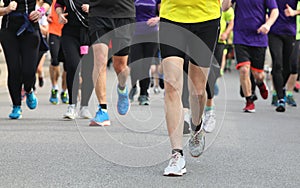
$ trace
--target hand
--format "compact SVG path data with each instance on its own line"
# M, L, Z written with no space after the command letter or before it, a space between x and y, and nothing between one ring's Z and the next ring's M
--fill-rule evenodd
M227 40L228 36L228 34L224 32L224 34L223 32L220 36L220 40L223 41Z
M84 12L88 13L89 11L89 4L82 4L82 6L81 7Z
M263 24L257 31L258 34L262 33L263 34L268 34L268 33L270 30L270 26L267 24Z
M60 13L59 16L59 23L64 24L68 23L68 21L65 17L69 14L67 13Z
M148 18L147 25L151 27L152 27L157 25L160 20L160 18L158 17L154 17L149 19Z
M17 4L18 6L17 2L13 1L12 0L6 8L6 12L7 14L11 12L16 10L17 8Z
M53 22L53 18L52 15L48 15L47 17L47 21L48 23L52 23Z
M292 17L296 15L295 11L287 4L286 5L286 10L285 8L284 12L287 17Z
M40 12L36 10L34 11L32 11L29 15L29 20L30 20L34 22L38 22L38 20L42 17L41 12Z

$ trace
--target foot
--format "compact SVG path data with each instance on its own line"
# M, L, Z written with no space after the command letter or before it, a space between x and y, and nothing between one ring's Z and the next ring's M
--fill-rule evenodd
M59 103L58 96L58 90L54 89L51 90L51 95L49 100L50 102L50 103L54 104L58 104Z
M255 111L255 106L253 101L248 101L247 100L246 105L243 109L244 112L254 113Z
M132 87L129 93L129 98L131 103L132 102L134 101L134 97L137 93L137 88L136 87Z
M18 106L14 105L12 111L9 115L9 118L12 119L21 119L22 117L22 113L21 106Z
M43 87L44 85L44 78L43 77L39 77L38 79L39 83L39 87Z
M288 96L286 98L286 103L291 106L296 107L297 105L297 104L292 95Z
M183 134L190 134L190 128L191 116L189 112L187 110L184 114L184 121Z
M31 110L36 108L37 107L38 101L33 91L29 92L31 93L26 93L26 103L29 109L31 109Z
M109 116L107 112L102 110L100 106L99 107L98 111L97 111L95 116L91 121L89 125L92 126L109 126L110 124Z
M76 118L76 108L74 104L70 105L69 105L67 109L67 111L64 115L63 118L66 119L72 120Z
M205 134L204 130L200 129L202 130L196 131L192 131L191 136L190 134L189 145L188 143L190 153L192 157L198 157L203 153L205 146Z
M175 152L172 156L172 157L169 162L168 166L164 169L164 176L181 176L186 173L185 162L185 158L179 152Z
M91 119L92 117L92 116L88 108L88 106L82 106L81 108L80 106L79 116L84 119Z
M216 115L214 111L215 110L208 110L210 111L206 111L204 116L203 123L203 128L205 132L210 133L215 129L216 121Z
M65 90L65 92L61 92L60 95L62 103L67 104L69 104L69 99L68 94Z
M118 96L117 109L119 114L122 115L126 115L128 113L130 106L128 95L128 90L127 85L124 90L125 91L121 91L118 87L117 90Z
M281 100L278 100L277 104L278 103L276 110L278 112L285 112L285 100L283 99L279 99Z
M261 96L263 99L267 99L268 98L268 94L269 92L267 87L264 82L263 82L261 86L258 87L260 91Z
M138 97L139 105L150 105L150 102L147 96L145 95L141 95Z

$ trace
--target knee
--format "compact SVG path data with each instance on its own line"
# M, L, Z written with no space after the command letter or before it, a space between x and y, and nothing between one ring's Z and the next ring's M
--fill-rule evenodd
M126 70L130 71L129 70L129 68L127 68L127 64L125 63L113 63L113 66L116 73L118 74Z
M249 76L249 70L250 70L248 66L241 66L239 69L240 76L244 77Z

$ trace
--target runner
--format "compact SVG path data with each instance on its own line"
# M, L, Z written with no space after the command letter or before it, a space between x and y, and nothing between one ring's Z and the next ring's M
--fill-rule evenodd
M105 126L110 125L110 120L107 111L106 86L106 72L108 57L108 48L109 42L112 38L112 45L113 57L112 57L114 69L118 77L118 82L117 91L118 95L117 110L120 115L124 115L129 111L130 103L128 97L128 88L126 85L126 81L129 75L129 69L127 65L129 51L129 47L132 33L130 26L125 26L135 22L135 8L133 0L116 0L112 1L102 0L97 1L91 1L90 6L89 23L92 46L94 54L94 63L93 78L97 97L99 104L99 108L95 116L91 121L90 126ZM104 35L110 31L110 36ZM121 26L123 28L118 30Z
M285 87L291 73L291 63L295 58L291 56L295 45L296 35L296 15L300 14L300 10L296 11L297 5L298 0L276 0L279 8L279 16L273 27L271 29L269 35L269 46L272 59L272 75L274 87L276 91L278 102L275 110L278 112L285 112L286 109L285 104ZM296 69L292 72L297 71Z
M63 68L64 70L61 77L62 81L61 85L62 89L60 95L62 103L66 103L65 104L69 103L69 99L67 91L66 76L65 60L63 54L61 46L61 39L62 29L64 25L59 23L58 20L58 16L55 10L55 8L56 0L53 0L50 13L47 18L47 20L49 24L49 36L48 40L50 51L51 59L51 63L49 67L50 78L52 87L49 101L53 104L57 104L59 103L59 99L58 97L59 93L58 80L60 73L60 68L59 63L63 61Z
M38 21L46 12L49 8L52 2L51 0L44 0L42 6L37 10L35 10L36 0L21 0L17 2L13 1L4 0L4 7L0 7L0 16L3 16L1 28L0 39L6 61L8 72L8 87L13 106L12 112L9 114L9 118L14 119L19 119L22 117L21 102L21 91L23 83L26 94L26 103L29 109L36 109L38 102L33 90L38 60L38 53L41 39Z
M259 0L252 1L244 0L238 1L232 0L232 3L235 3L234 36L234 42L236 54L237 64L236 68L239 70L240 76L240 82L242 86L243 93L246 99L246 105L243 110L245 112L255 112L254 98L252 94L251 89L250 70L254 77L257 85L260 91L260 93L263 99L267 99L268 95L268 91L266 86L264 82L264 62L265 58L266 48L268 44L268 38L267 34L278 16L278 12L277 5L275 0L269 0L265 1ZM270 11L270 15L268 19L266 19L267 9Z
M183 83L183 65L186 54L190 57L189 70L189 94L192 122L192 127L191 136L189 142L189 146L190 152L193 157L198 157L203 153L205 143L204 132L202 129L202 119L201 119L206 101L206 91L205 91L208 72L211 62L214 48L217 39L220 16L220 4L218 0L213 0L209 1L203 0L189 0L185 1L171 0L166 0L161 2L161 9L160 13L161 19L159 35L160 35L160 42L161 54L163 59L162 63L164 74L165 84L165 106L167 127L171 143L172 153L172 157L168 165L165 169L163 174L167 176L172 175L182 176L186 172L185 163L185 159L182 148L183 124L183 110L181 98Z

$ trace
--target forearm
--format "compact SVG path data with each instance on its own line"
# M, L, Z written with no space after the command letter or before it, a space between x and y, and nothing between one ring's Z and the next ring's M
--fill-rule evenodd
M279 15L279 12L277 8L276 9L272 9L269 17L266 22L267 25L271 27L275 22Z
M0 16L3 16L9 13L9 11L7 7L0 7Z
M232 19L230 22L229 21L226 29L225 32L228 36L230 33L233 29L234 25L234 21Z

